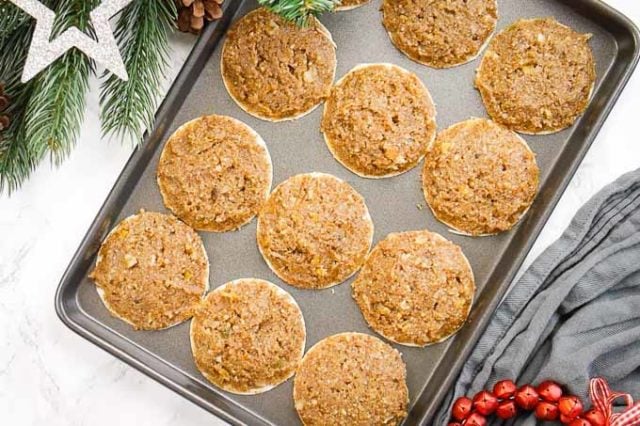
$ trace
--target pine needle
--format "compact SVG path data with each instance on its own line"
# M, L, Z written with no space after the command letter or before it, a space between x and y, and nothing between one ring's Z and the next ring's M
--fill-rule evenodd
M27 105L25 115L25 137L31 150L39 160L48 154L54 164L58 165L67 156L77 140L84 115L86 93L88 89L88 80L94 69L94 62L77 49L71 49L33 79L33 93ZM55 10L57 18L53 33L58 34L72 25L92 35L89 23L90 18L89 13L99 4L99 0L60 0Z
M118 20L115 33L129 77L127 83L111 74L102 85L100 98L103 135L110 134L139 142L141 131L152 127L163 78L168 65L167 60L169 56L168 33L174 27L177 12L173 1L163 0L136 0L123 10Z
M0 60L0 78L7 82L6 90L12 99L8 112L11 118L11 125L3 135L0 144L0 193L5 191L12 192L27 178L41 160L48 155L55 164L59 164L68 154L75 144L83 117L85 105L85 97L88 87L88 78L93 69L93 62L79 51L72 49L26 84L20 83L20 77L26 58L34 25L33 20L29 20L29 25L17 26L13 32L0 40L0 46L7 55ZM99 0L50 0L42 2L58 13L55 28L57 34L72 25L84 30L89 30L89 13Z
M66 53L51 66L34 79L33 92L26 109L26 138L31 149L38 158L43 158L48 153L53 163L59 165L68 155L76 142L84 115L86 93L88 89L88 79L93 69L93 65L89 59L79 51L74 50Z
M340 4L340 0L258 0L258 3L287 20L295 23L299 26L304 27L308 26L312 17L317 17L323 13L331 11Z
M24 112L32 91L31 85L20 84L20 72L12 76L0 76L6 84L5 90L11 97L11 102L7 112L10 116L11 122L10 127L0 136L0 195L6 191L10 193L16 190L35 168L39 161L29 147L24 135Z
M16 6L7 0L0 0L0 43L16 31L19 27L27 25L30 18Z
M23 128L24 112L32 91L31 86L20 83L20 78L29 47L34 26L34 23L27 20L20 20L20 14L17 8L6 7L3 3L0 8L3 13L0 17L0 49L3 53L0 57L0 79L5 85L5 92L10 96L11 101L6 112L10 117L10 126L0 136L0 194L6 191L11 192L18 188L33 170L37 164L37 160L29 148L25 139L19 135Z

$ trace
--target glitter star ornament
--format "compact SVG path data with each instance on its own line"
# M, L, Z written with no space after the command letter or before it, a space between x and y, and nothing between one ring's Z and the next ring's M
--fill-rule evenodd
M128 81L128 75L120 54L116 41L108 20L134 0L105 0L90 13L91 22L96 35L97 41L88 36L76 27L71 27L50 42L55 19L55 13L37 0L8 0L37 20L30 48L21 79L23 83L27 82L74 46L124 81Z

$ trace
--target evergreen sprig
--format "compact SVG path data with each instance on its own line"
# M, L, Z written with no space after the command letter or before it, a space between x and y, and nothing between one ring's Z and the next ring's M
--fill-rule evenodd
M10 192L15 191L37 165L38 160L25 141L24 134L25 129L24 124L25 109L32 92L32 88L30 84L25 85L20 83L20 74L11 76L4 74L5 92L11 96L11 103L5 112L10 115L11 123L9 127L0 137L0 193L6 191Z
M333 10L340 4L340 0L258 0L259 3L271 11L281 16L285 19L293 22L302 27L308 26L312 17L317 17L322 14Z
M94 71L94 62L77 49L71 49L33 79L33 91L27 105L24 119L25 133L25 141L39 161L48 154L53 162L57 165L67 156L77 140L84 115L85 103L89 77ZM99 0L60 0L55 9L57 20L54 26L54 37L73 25L86 33L92 34L89 12L99 4Z
M164 0L137 0L123 10L118 20L115 33L129 77L126 82L112 75L107 78L102 85L100 99L102 128L104 133L139 141L141 129L150 129L154 121L154 116L160 94L162 80L165 76L165 70L168 66L167 59L169 55L168 33L174 27L177 13L174 1Z
M34 26L33 20L21 20L16 13L9 21L15 24L14 28L0 39L0 48L7 53L0 62L0 79L6 80L6 90L12 99L8 112L12 121L0 143L0 192L11 192L19 187L44 157L48 154L54 163L59 164L66 156L76 141L84 113L85 97L88 86L88 78L93 70L93 62L77 50L71 50L25 85L19 81L29 48ZM53 33L58 34L71 26L90 32L89 23L89 13L99 0L50 0L42 2L58 14Z
M0 136L0 194L6 190L10 192L16 189L35 167L38 161L24 138L24 118L27 105L33 90L33 84L21 84L20 78L31 40L34 24L22 18L19 9L8 2L0 3L0 53L0 79L5 85L5 92L12 98L8 108L5 112L10 114L11 124Z
M83 118L89 77L95 74L95 63L75 48L70 50L25 85L20 80L35 24L31 18L6 0L0 1L0 80L4 82L11 101L8 111L12 121L0 140L0 193L15 191L45 157L49 157L54 164L58 164L67 156L77 140ZM141 130L152 125L168 54L168 34L175 22L176 11L174 0L136 0L120 14L115 32L130 79L126 82L106 74L101 93L103 128L104 133L115 133L119 136L128 135L138 140ZM56 13L55 35L73 26L93 36L90 26L90 13L101 0L39 0Z
M0 0L0 42L7 37L8 37L20 27L27 24L28 20L28 16L21 11L18 7L6 0Z

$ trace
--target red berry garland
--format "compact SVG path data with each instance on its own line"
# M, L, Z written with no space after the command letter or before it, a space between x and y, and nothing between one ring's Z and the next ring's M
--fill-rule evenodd
M551 381L544 381L536 387L529 385L524 385L518 388L512 380L502 380L495 384L492 392L487 390L480 391L471 399L464 396L457 399L454 403L452 409L452 420L447 426L487 426L487 417L494 414L501 419L509 419L515 417L518 413L519 409L523 411L534 411L536 418L542 421L559 421L568 426L607 426L604 414L595 408L583 414L583 405L578 397L571 395L563 395L563 389L558 383Z
M537 386L537 391L541 398L545 401L555 403L559 401L562 396L563 392L561 386L556 383L552 381L544 381Z
M536 390L533 386L529 385L524 385L516 391L515 396L515 401L517 405L521 408L525 410L534 410L539 401L539 396Z
M466 397L461 397L456 400L453 406L452 411L452 415L454 419L461 421L465 420L472 412L473 401Z
M500 399L508 399L512 397L516 392L517 388L514 382L510 380L503 380L498 382L494 386L493 391L495 396Z
M540 401L537 405L535 409L535 415L539 420L548 421L553 421L558 419L560 413L557 405L553 403L545 401Z
M473 412L463 423L464 425L469 426L486 426L487 422L485 417L477 412Z
M517 408L515 402L511 400L505 400L500 402L496 411L497 416L502 419L509 419L515 417L517 414Z
M474 396L473 402L473 406L474 410L484 416L488 416L494 413L497 408L499 403L497 398L489 391L482 391Z
M606 421L604 416L601 412L594 409L591 410L584 414L584 418L590 422L592 426L604 426L606 425Z
M583 406L581 402L578 397L574 396L564 396L559 399L558 404L559 411L563 415L568 419L574 419L578 417L583 411Z

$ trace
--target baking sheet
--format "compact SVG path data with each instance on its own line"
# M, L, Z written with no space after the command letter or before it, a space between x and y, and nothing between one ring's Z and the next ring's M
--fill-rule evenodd
M165 212L155 179L157 160L166 139L180 124L207 113L225 114L240 119L255 129L265 139L274 163L274 186L294 174L314 171L330 173L347 181L364 196L375 224L374 244L391 232L428 228L461 245L473 268L478 289L470 320L455 338L425 349L397 346L407 364L411 408L406 424L429 423L434 411L527 253L596 134L638 59L638 39L631 23L599 1L499 0L499 29L520 18L552 16L579 31L593 33L591 43L596 59L598 80L593 102L585 114L572 128L550 136L524 136L537 157L541 172L541 190L529 213L512 231L491 237L473 238L453 234L433 218L423 199L419 180L422 164L406 174L389 179L370 180L357 177L336 162L327 149L319 129L322 107L296 122L267 123L245 114L231 99L222 85L219 68L222 43L218 43L230 21L256 7L253 0L228 0L224 19L205 31L158 114L156 128L147 138L147 143L134 153L79 249L61 283L55 302L60 318L75 331L229 422L240 424L290 425L299 423L292 401L292 380L267 393L255 396L238 396L219 391L200 375L192 360L188 334L190 322L159 332L134 331L126 324L109 315L97 296L94 284L85 277L92 266L99 243L117 221L142 209ZM437 106L439 131L465 118L487 116L478 93L473 86L473 76L479 60L448 70L434 70L412 62L393 47L381 23L380 0L375 0L358 9L324 16L322 20L336 41L338 63L336 81L358 63L391 62L416 73L428 87ZM307 326L307 349L326 336L346 331L370 332L351 296L350 281L328 290L306 291L286 285L269 270L256 248L256 220L235 233L201 233L211 264L211 290L236 278L255 277L269 280L289 291L301 306Z

